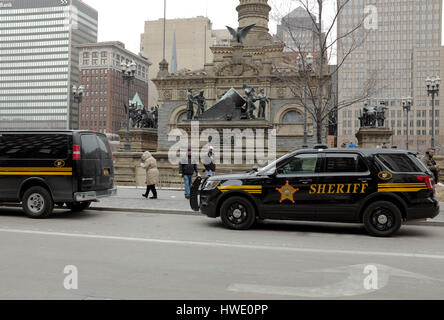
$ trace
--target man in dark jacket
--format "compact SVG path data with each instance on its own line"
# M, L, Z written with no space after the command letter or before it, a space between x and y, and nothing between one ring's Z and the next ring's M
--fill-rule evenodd
M187 157L182 158L179 163L179 175L184 178L185 192L185 198L189 199L190 198L190 194L192 182L193 174L195 173L198 175L197 161L193 158L192 157L192 152L191 148L188 148Z
M438 183L439 181L439 170L440 170L439 166L434 159L435 151L435 149L431 148L429 148L426 153L426 154L422 160L424 163L433 174L434 176L435 183Z

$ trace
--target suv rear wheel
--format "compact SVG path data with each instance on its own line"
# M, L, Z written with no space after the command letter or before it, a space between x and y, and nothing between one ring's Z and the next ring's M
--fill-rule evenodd
M387 201L377 201L369 205L365 210L363 216L363 221L365 228L370 235L380 237L387 237L392 235L397 232L400 228L402 223L402 216L400 211L398 207L391 202Z
M237 230L245 230L250 229L252 225L256 222L256 213L254 208L252 204L246 199L242 197L231 197L224 201L221 207L220 212L221 219L225 226L230 229Z
M69 209L74 212L80 212L84 210L85 210L90 207L91 203L91 201L87 201L83 202L78 202L68 203L66 204Z
M28 217L37 219L38 218L45 218L49 216L52 212L54 207L54 203L50 194L46 189L42 187L37 186L26 190L23 196L22 201L22 206L24 211Z

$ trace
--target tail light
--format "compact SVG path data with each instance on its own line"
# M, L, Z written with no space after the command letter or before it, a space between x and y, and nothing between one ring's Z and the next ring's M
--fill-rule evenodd
M80 145L73 145L73 160L80 160L81 158L81 152Z
M421 182L425 182L429 190L433 190L435 186L434 179L432 176L416 176L417 180Z

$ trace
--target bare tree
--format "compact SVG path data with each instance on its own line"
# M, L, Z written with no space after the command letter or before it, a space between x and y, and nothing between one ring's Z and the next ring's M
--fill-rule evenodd
M346 7L352 0L287 0L287 13L290 13L293 8L297 7L306 12L306 16L310 17L311 23L307 25L296 24L288 15L282 15L279 9L273 18L280 21L282 34L287 38L279 39L286 44L286 52L292 52L297 59L289 64L274 64L274 70L280 79L292 92L295 98L307 111L315 123L317 143L323 143L324 134L331 114L360 102L366 101L378 91L376 83L376 71L368 76L361 92L356 92L350 97L341 101L337 100L332 87L333 80L355 50L359 49L365 41L369 31L364 28L365 16L342 34L337 34L336 27L340 16L344 11ZM306 43L300 36L300 31L309 31L312 35L311 43L308 47ZM333 60L337 60L334 69L328 63ZM280 4L276 4L275 8L282 7L282 0ZM326 10L330 5L330 11Z

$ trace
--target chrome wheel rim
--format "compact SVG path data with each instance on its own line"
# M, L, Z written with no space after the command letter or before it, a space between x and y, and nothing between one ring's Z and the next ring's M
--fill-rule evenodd
M386 208L379 207L381 208L376 208L373 212L371 218L371 222L374 227L379 231L388 231L394 227L395 223L395 217L393 213L389 210Z
M40 213L43 209L45 205L45 201L42 195L38 193L35 193L30 195L27 201L27 205L29 209L32 213L36 214Z
M248 215L247 209L240 203L234 203L229 207L227 216L229 221L234 224L240 224L244 223L247 218L247 213Z

